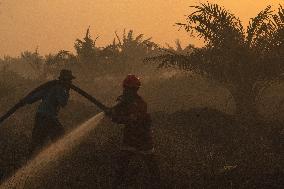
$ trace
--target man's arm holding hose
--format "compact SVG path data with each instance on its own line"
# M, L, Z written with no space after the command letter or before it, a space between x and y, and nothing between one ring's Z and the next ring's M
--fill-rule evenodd
M110 117L112 121L118 124L128 124L133 122L134 123L138 121L139 121L140 116L139 112L134 111L130 112L129 112L128 108L129 104L126 100L121 97L118 97L117 102L115 105L106 112L104 113L109 117Z
M0 118L0 124L6 119L12 115L18 109L27 104L30 104L34 102L39 99L36 97L41 97L41 96L38 92L44 89L51 87L53 87L58 84L65 85L65 87L70 88L96 105L102 110L105 112L109 112L110 110L110 108L109 108L90 95L88 93L72 84L68 83L66 83L56 80L54 80L46 83L38 87L27 95L26 97L21 100L14 106L9 110L2 116ZM62 104L64 107L66 99L65 100L63 99Z
M108 109L105 113L108 117L110 117L112 121L118 124L126 124L128 122L128 118L125 114L125 108L126 104L118 98L117 103L112 107Z
M110 108L106 106L100 102L95 98L83 90L76 86L72 84L69 84L70 88L71 89L73 90L93 103L101 109L102 111L107 112L108 112Z

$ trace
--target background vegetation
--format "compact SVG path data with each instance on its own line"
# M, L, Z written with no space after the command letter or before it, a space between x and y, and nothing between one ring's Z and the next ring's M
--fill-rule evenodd
M155 121L157 137L156 142L164 175L163 180L175 188L185 187L200 188L281 188L284 169L283 154L283 100L284 87L282 83L284 68L284 10L280 5L276 11L269 6L253 18L246 29L235 15L219 5L205 3L194 6L184 23L176 23L179 27L183 28L192 35L197 35L207 43L203 48L197 48L192 45L182 48L178 39L175 47L161 48L149 38L145 38L143 34L136 34L131 30L124 30L121 35L115 32L113 43L100 48L96 44L97 38L91 36L91 30L88 28L83 39L78 39L74 42L75 54L62 50L55 54L41 55L36 48L35 52L25 51L18 57L5 56L0 61L0 113L3 113L37 85L58 76L59 71L64 68L71 69L77 77L75 84L89 92L108 105L112 104L121 91L121 82L127 73L133 73L142 77L143 85L141 92L149 104L149 108ZM26 161L28 147L31 135L35 105L21 109L0 127L0 168L4 176L10 175ZM68 131L98 112L96 108L73 93L70 104L60 116Z

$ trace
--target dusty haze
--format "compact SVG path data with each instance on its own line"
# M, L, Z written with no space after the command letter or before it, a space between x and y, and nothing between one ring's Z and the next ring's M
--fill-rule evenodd
M73 51L73 46L75 38L81 38L89 25L91 25L92 35L100 36L97 43L100 47L111 42L114 36L114 31L122 32L124 28L128 29L132 29L137 33L143 33L148 37L153 37L154 41L164 46L166 42L173 45L175 39L180 38L183 44L192 43L199 46L203 43L197 39L190 38L184 31L178 31L178 27L173 27L174 22L184 21L184 15L190 12L189 6L204 1L194 0L146 0L142 1L136 0L79 0L20 0L1 0L0 11L0 56L7 55L16 55L25 50L34 50L38 45L40 53L44 54L64 49ZM248 23L249 19L254 16L268 5L277 5L284 2L283 0L209 0L209 2L215 2L226 7L238 16L243 22Z

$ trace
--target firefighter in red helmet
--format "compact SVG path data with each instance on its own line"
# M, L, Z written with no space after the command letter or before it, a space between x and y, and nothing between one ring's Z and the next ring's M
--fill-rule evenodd
M113 184L113 188L119 187L123 182L125 178L131 158L136 155L140 155L145 164L148 168L150 175L151 179L151 183L155 189L156 188L159 187L160 181L159 169L154 153L152 134L151 125L151 118L147 111L147 103L137 93L141 85L140 79L134 75L130 74L124 79L123 84L123 94L117 98L117 104L113 107L107 113L111 118L113 122L125 125L123 132L123 143L118 161Z

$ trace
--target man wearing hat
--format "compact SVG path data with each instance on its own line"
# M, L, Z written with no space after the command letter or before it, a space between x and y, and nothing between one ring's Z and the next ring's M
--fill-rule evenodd
M45 144L46 140L49 139L53 142L57 140L61 136L64 134L64 129L58 119L58 115L60 108L66 107L69 97L69 92L70 88L69 86L75 78L70 70L63 69L60 73L58 80L48 82L39 87L38 89L24 100L23 104L31 104L38 100L42 100L38 107L37 112L35 118L35 123L34 128L32 134L32 141L30 151L30 155L31 155Z

